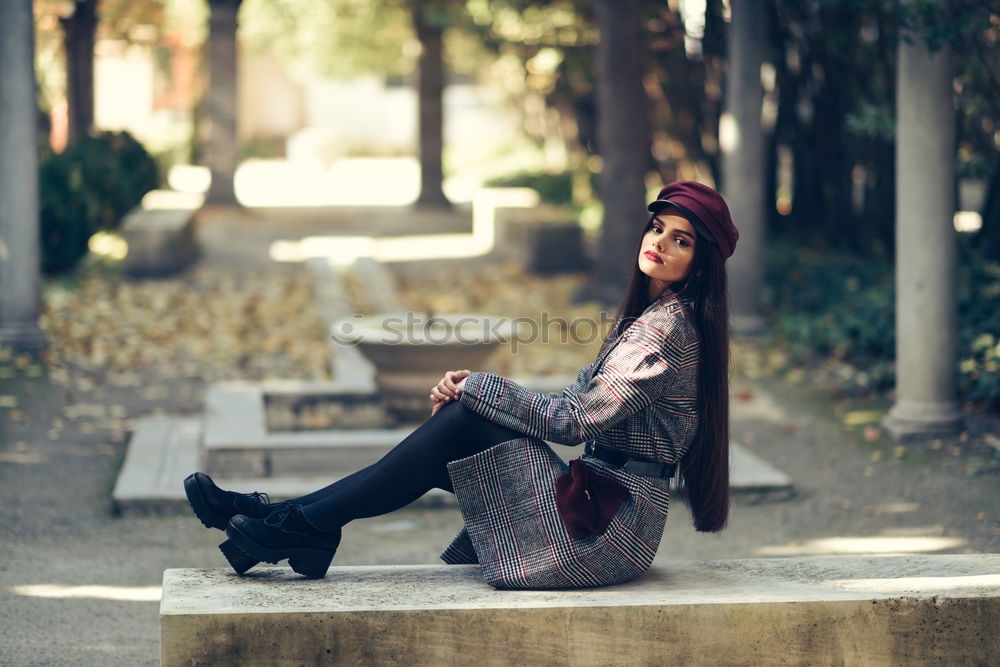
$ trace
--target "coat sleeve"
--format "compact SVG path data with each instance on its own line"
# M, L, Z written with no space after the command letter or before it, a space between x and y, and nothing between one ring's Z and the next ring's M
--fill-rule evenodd
M690 362L692 350L697 354L697 345L691 342L691 329L680 316L663 314L637 319L608 354L599 370L584 386L581 382L564 390L562 395L535 393L510 380L489 372L475 372L466 378L460 401L475 412L495 422L531 436L562 444L575 445L591 439L650 405L666 391L676 378L679 368Z
M579 391L584 389L588 383L588 380L592 372L595 365L594 363L590 363L581 368L573 385L565 389L561 392L549 393L546 395L550 398L558 398L563 396L569 391Z

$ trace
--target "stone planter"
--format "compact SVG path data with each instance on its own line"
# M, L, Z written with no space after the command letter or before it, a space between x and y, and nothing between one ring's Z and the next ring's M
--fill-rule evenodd
M445 371L462 369L481 370L489 357L510 338L512 326L505 318L480 314L453 314L437 315L408 312L395 312L340 319L333 324L334 339L341 344L355 345L375 368L375 381L380 397L392 415L404 422L422 422L429 416L432 403L429 398L430 389L441 379Z

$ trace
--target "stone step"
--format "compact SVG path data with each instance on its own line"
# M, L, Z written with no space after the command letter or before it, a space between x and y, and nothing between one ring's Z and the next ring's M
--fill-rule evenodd
M206 470L227 489L241 492L266 491L276 500L298 497L309 493L374 462L405 437L410 431L370 433L367 443L354 435L344 440L339 449L313 441L310 446L280 451L266 448L221 454L210 467L206 465L200 442L201 422L196 418L151 418L140 420L129 444L125 464L119 474L113 494L113 504L121 515L142 515L165 510L187 511L188 507L182 485L183 479L193 471ZM795 494L789 477L738 444L731 446L731 488L733 492L778 500ZM454 495L435 489L418 500L422 504L436 506L454 504ZM549 443L566 462L581 455L581 448ZM225 468L226 456L232 465Z
M183 477L200 468L201 417L146 417L138 420L128 445L125 458L112 493L113 508L120 515L140 515L187 506L182 486Z
M629 664L993 664L1000 653L1000 554L726 560L670 563L652 569L636 581L615 587L562 591L495 591L484 582L477 566L416 566L332 567L323 580L307 580L284 567L258 567L242 578L224 569L169 569L164 572L160 614L161 665L324 664L492 665L507 664L586 665Z
M294 478L339 475L369 465L405 438L418 424L388 429L353 429L289 432L268 430L265 415L265 395L331 395L360 391L357 387L334 382L269 381L260 383L230 382L212 385L206 395L204 450L205 470L214 475L251 480L290 477ZM775 498L788 497L794 493L792 479L736 442L731 444L731 485L737 491ZM520 384L539 393L559 393L576 378L543 376L514 378ZM580 449L551 443L555 451L566 461L580 456ZM294 491L293 496L306 494L310 489Z
M419 425L414 424L392 429L364 429L286 432L267 429L264 395L287 397L361 392L357 386L332 382L270 381L261 383L229 382L212 385L207 392L205 417L159 417L139 420L113 494L114 505L122 514L139 514L168 509L188 510L181 482L192 471L203 470L226 484L225 488L241 492L266 491L280 500L305 495L378 460ZM734 441L731 445L731 488L738 493L773 499L785 499L795 493L790 478ZM534 391L546 393L558 392L573 382L571 378L523 377L516 380ZM453 503L454 497L434 490L419 501L435 505ZM581 448L549 443L566 462L581 455Z

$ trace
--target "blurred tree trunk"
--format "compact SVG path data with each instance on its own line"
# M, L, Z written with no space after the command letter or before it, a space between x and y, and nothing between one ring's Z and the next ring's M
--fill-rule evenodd
M418 149L421 177L421 189L417 205L423 207L450 207L450 203L443 193L443 168L442 164L443 142L443 97L445 85L445 76L443 58L443 37L444 27L434 20L434 15L425 15L422 2L417 1L413 10L414 29L422 48L418 63Z
M651 155L652 167L658 171L662 182L667 183L677 180L685 173L690 174L697 167L708 167L715 176L718 163L718 154L715 146L705 147L703 137L717 136L717 122L721 105L720 95L710 93L719 89L724 58L710 52L702 54L700 58L688 56L685 46L685 30L679 12L664 8L658 14L664 27L663 31L651 35L646 51L653 55L645 81L649 100L652 108L654 159ZM677 151L678 142L684 147L684 151ZM705 85L708 79L712 79L713 86Z
M221 205L237 205L233 183L238 160L237 128L238 124L237 78L238 58L237 42L238 12L242 0L209 0L210 12L208 38L205 45L209 76L209 83L205 95L206 118L208 127L204 156L211 173L211 184L205 203Z
M597 88L597 128L598 148L603 160L599 186L604 212L600 253L596 259L594 294L604 304L613 305L619 302L626 288L632 266L637 260L632 254L640 231L648 215L646 209L645 174L651 158L646 98L642 80L641 0L597 0L595 10L600 39L596 50Z
M71 16L60 18L63 35L67 83L68 133L68 141L75 141L88 134L93 125L94 115L94 55L95 35L98 22L97 10L98 0L76 0Z
M720 140L723 158L723 174L722 189L740 230L740 248L728 263L731 280L731 317L734 330L739 333L757 334L765 329L766 323L761 313L763 281L763 244L765 231L764 186L766 181L762 173L765 163L763 153L764 140L761 115L763 92L760 75L765 29L764 0L747 0L734 4L730 29L724 120L720 128Z

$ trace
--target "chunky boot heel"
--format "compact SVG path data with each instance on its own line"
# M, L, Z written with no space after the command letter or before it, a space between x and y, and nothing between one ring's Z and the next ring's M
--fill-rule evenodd
M219 545L219 548L236 573L241 576L247 571L259 563L260 561L251 557L244 552L233 542L228 539Z
M233 517L226 529L227 536L247 557L272 563L287 559L292 569L297 573L310 578L324 578L340 542L342 533L339 527L331 531L321 530L308 522L300 505L291 503L272 513L262 520L240 515Z
M333 559L334 554L329 552L314 552L307 554L299 554L288 558L288 563L293 571L306 577L316 579L324 578Z

